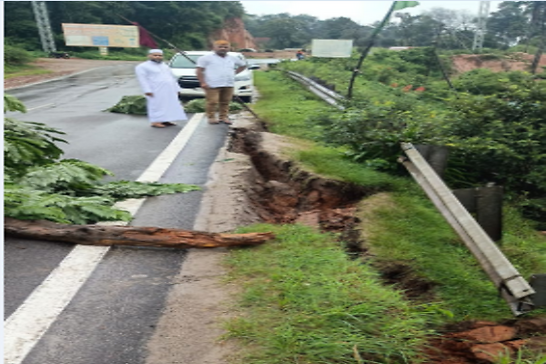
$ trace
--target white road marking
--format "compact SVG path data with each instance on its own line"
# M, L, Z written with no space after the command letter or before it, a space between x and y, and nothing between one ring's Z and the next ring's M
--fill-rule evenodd
M110 247L101 247L77 245L37 288L33 291L25 301L4 323L4 364L20 364L30 352L61 313L67 306L95 269L108 251ZM203 118L203 113L194 115L187 124L175 138L139 178L139 182L157 182L163 175L177 156L183 149ZM134 216L146 199L131 199L119 202L114 206L128 211ZM127 225L127 222L106 222L101 225Z
M51 106L56 106L56 104L54 103L50 103L48 104L42 105L31 108L27 108L27 111L31 111Z

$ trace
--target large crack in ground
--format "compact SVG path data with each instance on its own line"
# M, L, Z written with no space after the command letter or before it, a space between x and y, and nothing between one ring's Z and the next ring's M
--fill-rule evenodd
M221 177L221 184L240 191L236 198L238 215L232 226L222 225L225 229L256 222L281 223L300 223L316 227L324 232L335 232L346 245L348 254L353 258L367 259L364 235L361 230L363 224L356 215L357 204L378 192L360 186L330 179L317 175L303 169L287 157L282 150L298 148L288 138L263 131L262 127L244 117L239 116L230 133L230 139L220 161L233 162L222 170L239 168L236 179L230 183L227 174ZM429 363L455 364L493 363L499 355L516 352L523 347L536 349L546 349L546 318L521 318L503 322L468 321L439 329L441 335L430 342L427 352L430 358ZM416 276L409 267L401 263L377 266L386 284L393 285L405 292L408 299L426 303L433 295L434 284Z

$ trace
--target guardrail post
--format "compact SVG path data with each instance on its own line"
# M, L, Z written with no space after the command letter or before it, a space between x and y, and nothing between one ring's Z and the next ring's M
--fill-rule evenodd
M513 313L517 316L529 311L534 307L530 297L536 293L499 249L471 215L444 183L414 146L410 143L401 143L402 148L408 158L400 158L399 162L403 164L421 187L478 261L484 271L489 277L497 288L502 297L506 300Z
M499 186L482 187L452 190L454 194L467 210L471 213L475 213L476 219L479 224L490 237L495 242L502 240L502 208L503 188Z

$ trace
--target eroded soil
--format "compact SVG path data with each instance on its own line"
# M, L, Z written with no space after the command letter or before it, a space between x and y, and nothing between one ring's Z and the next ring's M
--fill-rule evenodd
M459 55L452 57L453 67L456 75L479 68L486 68L495 72L518 71L529 71L532 63L534 59L534 55L523 53L515 53L510 56L499 59L491 59L485 56L475 55ZM536 72L539 73L545 72L546 62L546 55L542 55L538 64Z
M370 190L354 185L321 177L303 169L283 155L283 148L294 149L299 147L290 143L288 138L266 132L255 126L249 129L237 121L233 127L232 137L229 148L229 153L247 155L249 170L246 175L247 179L239 181L248 196L246 208L254 218L271 223L300 223L309 225L326 232L335 231L341 233L341 238L347 245L348 253L366 255L365 241L366 233L365 223L357 217L356 206L360 201L375 200L377 191ZM427 351L430 359L427 363L446 364L468 364L491 363L506 353L514 354L521 347L535 350L546 349L546 318L526 319L522 318L504 322L488 322L480 321L464 322L440 330L443 334L430 342ZM413 274L410 268L401 264L378 265L386 284L395 284L403 289L408 299L423 301L432 296L433 284ZM372 202L368 205L371 210L376 207L378 202ZM383 194L377 194L380 199L387 203ZM367 204L358 204L366 209Z

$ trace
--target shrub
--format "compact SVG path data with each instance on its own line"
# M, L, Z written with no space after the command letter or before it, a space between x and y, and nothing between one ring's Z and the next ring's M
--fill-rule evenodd
M4 61L6 65L14 66L18 66L26 64L32 61L33 59L32 55L24 49L14 46L8 45L4 45Z

